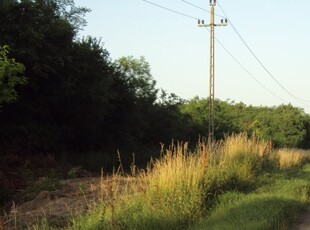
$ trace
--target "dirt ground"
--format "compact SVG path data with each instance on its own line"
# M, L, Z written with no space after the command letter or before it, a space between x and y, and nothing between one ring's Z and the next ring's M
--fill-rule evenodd
M65 180L65 186L59 190L50 192L48 191L43 191L38 194L35 199L18 205L12 209L11 213L7 215L4 229L27 229L27 225L30 226L39 220L39 221L45 218L52 224L57 227L66 227L69 217L81 214L87 211L93 204L101 199L107 199L110 189L117 184L121 186L126 186L130 180L129 178L107 179L103 179L96 177L93 178L85 178L69 180Z

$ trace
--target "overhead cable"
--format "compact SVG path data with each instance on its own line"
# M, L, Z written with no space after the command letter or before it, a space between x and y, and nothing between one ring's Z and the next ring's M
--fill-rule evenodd
M187 4L199 9L206 12L211 13L210 11L206 9L192 3L185 0L180 0ZM224 19L225 17L221 15L217 14L213 14L216 16L220 17Z
M234 31L246 47L257 61L266 72L281 88L288 94L296 100L302 104L306 106L310 107L310 105L303 102L310 102L310 101L302 99L296 96L287 89L278 81L257 56L254 52L249 46L246 42L245 40L238 31L223 9L217 0L217 4L223 13L229 21L229 23Z
M141 0L147 3L155 6L166 10L172 12L176 14L182 15L182 16L197 20L199 20L199 18L195 17L192 16L178 11L174 10L158 4L147 0Z
M275 97L282 101L286 103L290 103L289 102L283 99L274 93L265 86L250 72L249 71L244 65L243 66L239 60L234 56L233 55L222 43L220 40L215 37L215 39L217 42L226 52L242 69L252 78L261 86L267 91Z
M220 41L219 39L215 37L215 38L217 42L227 53L244 71L260 85L267 91L272 95L282 101L286 103L290 103L277 95L261 83L245 66L241 64L241 63ZM179 15L189 18L197 20L199 20L199 19L193 16L179 12L177 11L163 6L152 2L147 0L141 0L143 1L150 4L155 6L166 10ZM209 12L209 11L201 7L197 6L200 9ZM189 3L188 2L184 0L180 0L187 3ZM228 18L224 11L223 14ZM217 15L220 17L223 17L219 15ZM191 3L188 4L192 5ZM209 29L207 28L206 28L207 30Z

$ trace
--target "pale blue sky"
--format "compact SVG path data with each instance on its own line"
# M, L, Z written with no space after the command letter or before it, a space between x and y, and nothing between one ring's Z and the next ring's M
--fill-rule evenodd
M309 15L310 7L310 0L304 0L297 1L291 0L254 1L250 0L219 0L218 2L224 10L241 35L257 56L277 80L294 96L307 100L308 102L301 103L286 92L263 70L235 33L230 25L226 27L217 27L215 32L216 36L227 49L267 88L283 100L281 100L268 92L249 76L224 50L220 45L216 43L215 97L222 100L231 99L237 102L241 101L247 104L271 106L290 103L298 107L304 108L306 112L310 114L310 19ZM206 29L197 27L196 20L181 16L149 4L141 0L75 0L77 5L87 7L93 10L85 16L88 23L81 35L90 35L102 39L113 60L123 56L132 55L136 57L144 56L151 66L153 78L157 81L157 86L174 93L185 99L189 99L195 96L208 97L209 77L209 33ZM181 0L150 0L150 1L209 22L209 13L195 8L185 3ZM209 0L186 0L207 9L209 9ZM216 5L216 14L224 14ZM221 21L217 16L216 21Z

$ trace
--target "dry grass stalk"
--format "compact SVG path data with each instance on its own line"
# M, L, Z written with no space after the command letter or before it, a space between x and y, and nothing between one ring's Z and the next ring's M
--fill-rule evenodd
M286 148L278 150L277 154L279 159L280 168L282 169L287 168L297 167L301 165L306 159L306 155L307 155L305 151L296 149L289 149Z
M234 134L226 138L224 142L222 142L222 154L223 154L225 158L233 158L237 155L242 154L255 154L259 156L259 157L263 157L267 156L271 153L272 149L272 145L270 141L266 141L258 140L257 138L253 137L249 138L246 133L241 133L243 134Z

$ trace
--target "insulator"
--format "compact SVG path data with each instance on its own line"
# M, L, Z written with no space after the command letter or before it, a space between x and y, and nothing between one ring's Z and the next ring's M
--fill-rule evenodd
M225 21L226 25L228 21L226 17Z
M202 24L204 24L204 20L202 20Z
M224 22L222 18L221 20L221 24L225 23Z
M200 20L198 20L198 24L200 24Z

